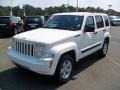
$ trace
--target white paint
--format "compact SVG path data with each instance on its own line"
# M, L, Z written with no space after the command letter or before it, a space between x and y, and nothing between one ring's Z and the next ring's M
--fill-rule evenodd
M64 13L54 14L57 15L75 15L79 16L84 15L85 19L84 17L83 22L81 30L75 31L66 30L41 28L16 35L13 38L13 40L17 40L23 43L24 43L22 46L25 46L25 43L29 42L31 43L29 44L35 45L35 47L39 45L40 48L34 48L31 52L36 50L41 53L41 55L40 57L36 57L36 55L32 56L27 55L24 53L19 52L19 48L18 50L16 50L10 47L8 49L8 55L11 61L12 61L18 64L35 72L43 74L53 75L55 72L56 68L61 56L62 55L67 52L73 50L75 51L76 62L77 61L86 56L100 49L101 49L102 44L104 43L104 39L107 37L111 38L110 37L110 32L109 34L110 29L109 25L108 27L105 26L101 29L97 29L96 27L95 31L91 32L84 32L85 25L87 21L88 20L86 20L88 16L92 16L95 18L96 15L100 15L102 16L107 14L95 13L88 13L84 12L86 13ZM103 34L99 34L100 32L99 33L98 31L98 36L94 35L94 32L99 30L99 31L103 32L104 28L105 30L107 27L107 29ZM99 46L95 47L97 44L101 43L101 46ZM50 68L49 65L52 60L52 64ZM20 44L16 44L16 46L20 47L22 47L18 45ZM97 37L100 39L95 39ZM49 60L48 57L45 56L49 56ZM84 53L82 52L83 50L84 52ZM25 53L25 48L24 51ZM32 49L28 50L29 51Z

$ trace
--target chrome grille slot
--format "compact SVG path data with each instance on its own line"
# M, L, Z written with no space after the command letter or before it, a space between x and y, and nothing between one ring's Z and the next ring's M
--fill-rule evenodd
M30 57L30 45L28 45L28 54Z
M18 41L18 52L20 52L20 45Z
M20 54L22 52L22 48L21 43L20 41Z
M23 45L25 46L25 53L27 56L27 44Z
M34 48L34 47L35 46L31 45L31 55L33 55L34 51L33 52Z
M17 42L15 42L15 49L17 52Z
M21 54L24 54L25 55L34 57L35 55L34 56L34 51L35 47L34 49L34 44L31 43L31 42L19 40L13 40L12 42L12 46L13 50Z

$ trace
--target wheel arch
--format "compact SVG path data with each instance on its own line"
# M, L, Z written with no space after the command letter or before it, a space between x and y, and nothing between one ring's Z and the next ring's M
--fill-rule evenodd
M110 41L109 37L107 37L103 40L106 41L108 42L109 45Z
M61 57L66 54L70 54L73 57L74 61L76 63L78 59L78 55L80 55L78 53L77 45L74 43L72 42L60 45L53 48L53 50L52 50L54 52L54 54L57 54L55 55L55 60L52 67L51 68L52 69L52 72L54 74L56 70L58 64ZM54 68L52 69L52 68ZM54 70L53 70L54 69Z
M105 33L103 41L103 44L105 40L107 40L109 45L110 41L110 37L111 38L110 32L106 32L108 33Z

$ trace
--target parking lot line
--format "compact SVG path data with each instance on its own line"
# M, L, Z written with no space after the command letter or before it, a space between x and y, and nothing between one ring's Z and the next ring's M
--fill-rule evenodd
M120 67L120 63L119 63L114 59L111 57L107 55L106 57L115 64Z

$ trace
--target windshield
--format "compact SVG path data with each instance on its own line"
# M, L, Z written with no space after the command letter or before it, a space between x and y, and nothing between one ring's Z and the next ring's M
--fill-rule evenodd
M43 28L47 28L58 29L70 30L73 31L80 30L82 26L84 16L70 15L55 15L51 17L50 16L50 20L49 18L48 21L44 24Z

